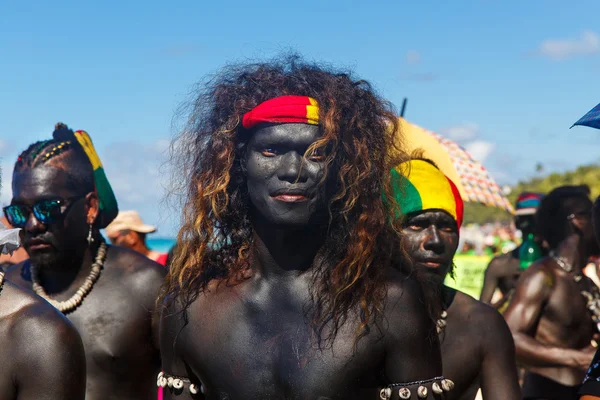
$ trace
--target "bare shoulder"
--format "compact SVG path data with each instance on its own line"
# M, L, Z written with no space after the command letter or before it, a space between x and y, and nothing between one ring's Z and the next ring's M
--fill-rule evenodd
M486 274L489 274L501 276L514 273L513 269L518 266L518 259L514 258L511 252L505 254L499 255L493 258L489 264L486 270Z
M468 323L470 328L476 328L480 334L492 334L500 329L507 328L506 322L500 313L496 309L489 305L481 302L475 299L469 295L460 291L457 291L453 302L450 308L450 312L452 312L452 316L459 319L465 323Z
M19 287L6 280L0 299L0 306L3 322L8 325L6 331L11 344L20 347L27 348L28 352L41 351L45 354L50 353L58 354L64 352L83 350L81 339L75 328L66 317L47 302L30 292Z
M146 274L148 273L162 276L166 275L166 268L141 254L135 251L123 247L110 245L108 247L107 258L104 266L117 270L127 276L131 275Z
M462 292L457 291L453 302L448 311L448 321L453 333L464 337L468 337L474 348L478 348L479 353L483 356L488 355L495 354L499 351L513 351L514 344L511 332L503 316L494 308L487 304L481 302Z
M558 267L554 261L550 257L546 257L535 262L523 272L517 284L517 288L521 287L521 288L529 286L537 286L541 284L547 287L554 287L557 277Z
M105 264L105 270L109 271L116 278L120 279L122 283L134 289L138 288L140 289L162 285L162 283L167 272L165 267L132 250L117 246L109 246L107 257Z

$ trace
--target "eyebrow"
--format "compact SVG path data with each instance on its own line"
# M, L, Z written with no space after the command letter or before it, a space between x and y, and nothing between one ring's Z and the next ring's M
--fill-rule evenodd
M442 223L457 223L451 216L445 214L439 215L431 215L419 214L412 216L408 216L407 221L408 223L413 222L419 222Z

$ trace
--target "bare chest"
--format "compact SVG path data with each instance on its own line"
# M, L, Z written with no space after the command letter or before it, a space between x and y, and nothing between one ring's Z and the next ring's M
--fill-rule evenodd
M363 398L359 393L377 394L377 383L384 359L383 344L374 339L374 334L361 339L354 349L355 340L354 329L359 326L352 321L340 329L332 342L322 342L319 348L313 324L300 305L276 303L271 306L251 304L240 301L221 302L215 303L206 302L204 309L201 303L189 310L190 323L182 331L180 344L177 351L203 383L209 395L214 394L216 398L292 398L296 399L335 398ZM326 336L329 331L327 327L322 333Z
M583 281L578 283L569 275L557 279L555 287L545 308L543 316L537 333L543 335L545 331L550 331L561 340L567 340L571 345L576 345L583 341L587 344L595 328L589 311L586 306L587 302L581 293L582 289L586 288L587 282ZM576 335L572 334L577 331Z
M480 341L476 333L475 327L471 325L470 321L458 320L454 320L450 318L447 322L447 326L444 332L439 335L442 353L443 367L443 373L445 377L452 380L456 386L450 394L449 400L468 398L463 396L473 394L473 398L479 386L479 377L481 369L481 355L479 345Z
M131 375L131 365L146 365L156 356L151 342L151 311L144 309L128 291L121 287L105 280L104 282L99 281L92 291L84 300L80 307L67 316L77 329L81 336L84 344L89 373L104 371L111 374Z

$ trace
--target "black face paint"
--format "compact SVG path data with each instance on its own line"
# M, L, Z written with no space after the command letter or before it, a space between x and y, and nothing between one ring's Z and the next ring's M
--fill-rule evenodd
M458 246L459 236L457 224L453 217L444 211L436 210L430 210L409 216L403 226L403 232L404 236L402 242L403 247L415 264L416 268L424 268L427 272L435 275L443 279L452 268L453 259Z
M13 174L13 198L11 204L17 204L31 207L42 200L60 200L64 202L64 214L49 224L44 224L37 219L33 213L30 214L21 232L24 247L33 263L42 268L46 266L53 266L85 250L87 231L84 196L67 189L68 172L61 169L48 166L41 166L33 168L26 168Z
M323 186L319 185L325 169L325 156L317 155L304 159L304 155L309 146L321 136L318 126L292 123L294 124L270 124L259 127L254 133L248 144L245 160L248 192L251 203L253 217L262 219L271 224L284 228L298 228L312 224L320 224L325 222L327 206Z

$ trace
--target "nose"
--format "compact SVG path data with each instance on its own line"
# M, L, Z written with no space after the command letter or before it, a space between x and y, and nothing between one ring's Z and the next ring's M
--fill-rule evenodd
M35 216L33 212L31 212L27 218L24 228L24 230L30 233L34 234L45 231L45 225L40 222Z
M440 236L440 234L436 226L433 225L427 228L427 233L426 238L424 242L424 249L432 251L436 253L443 253L444 249L444 244Z
M303 155L295 151L289 151L285 156L280 167L278 174L280 180L285 181L292 183L299 182L305 182L308 177Z

